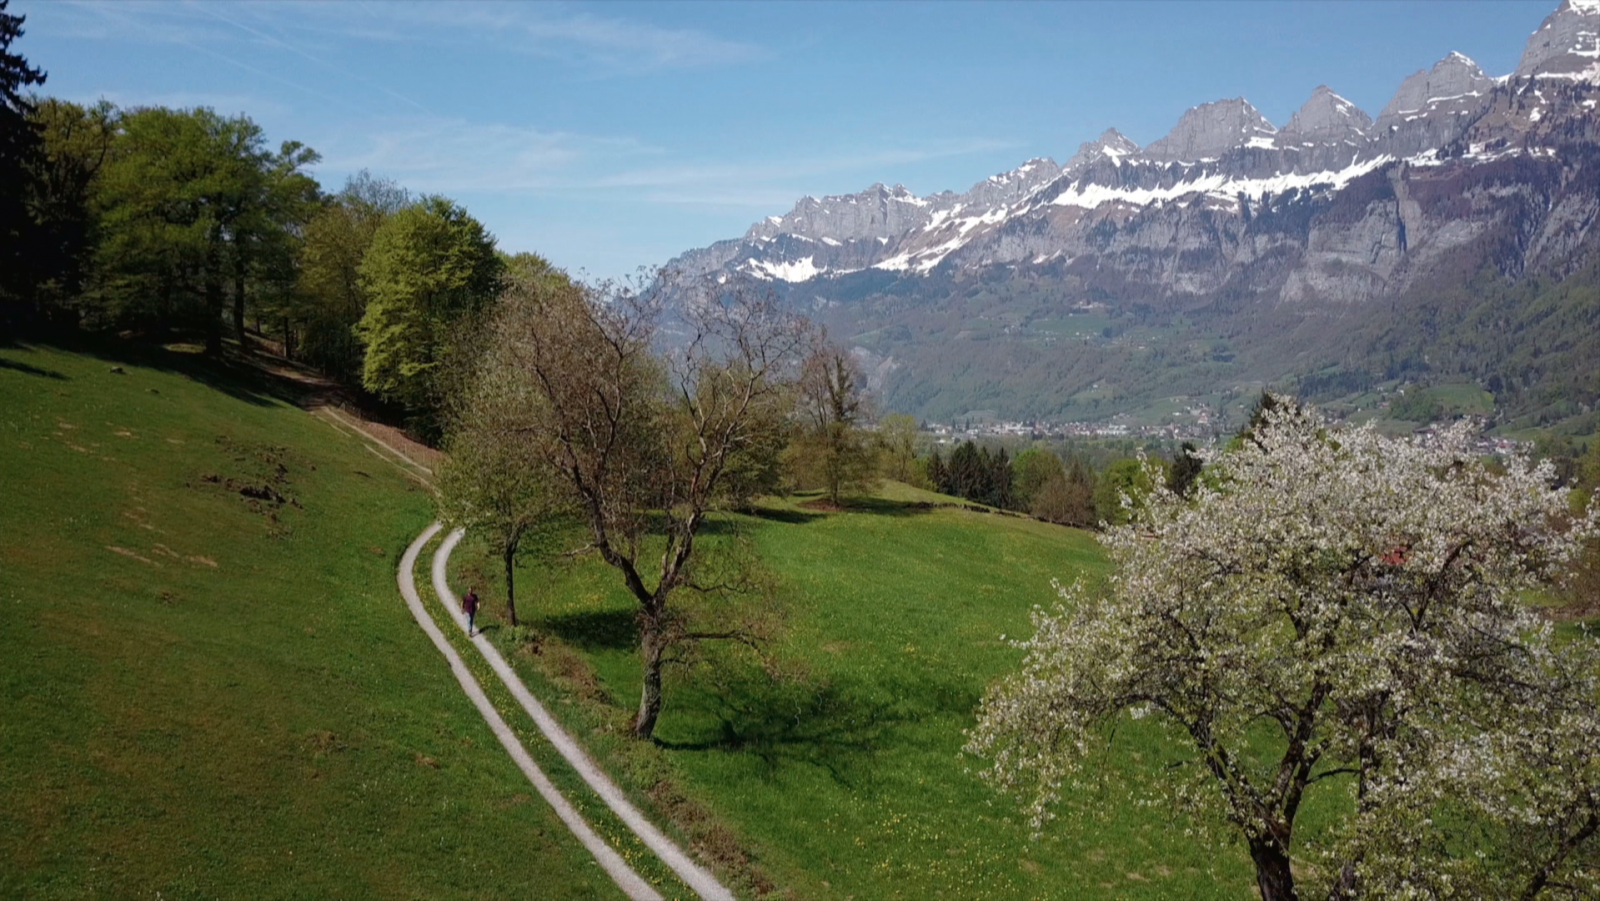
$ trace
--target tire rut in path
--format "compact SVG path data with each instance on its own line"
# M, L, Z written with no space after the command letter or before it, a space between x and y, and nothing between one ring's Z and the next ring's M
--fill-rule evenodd
M470 640L546 737L589 786L662 862L705 901L736 901L735 896L708 871L694 861L640 812L568 732L554 719L509 666L496 647L481 633ZM459 609L459 601L448 585L448 564L450 555L463 536L465 531L458 529L448 534L434 554L432 570L434 593L456 624L465 631L467 618Z
M630 867L622 857L596 833L542 772L505 721L489 701L477 681L431 616L417 593L414 577L414 567L422 549L443 527L435 522L413 541L402 557L398 577L400 591L416 620L448 662L460 685L518 766L567 827L631 901L663 901L662 896Z

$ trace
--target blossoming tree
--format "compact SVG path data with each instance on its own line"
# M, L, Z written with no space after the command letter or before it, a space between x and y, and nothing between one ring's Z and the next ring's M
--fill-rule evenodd
M1596 515L1574 518L1546 466L1517 458L1498 468L1473 456L1465 426L1428 445L1383 437L1371 428L1332 431L1313 411L1284 403L1268 413L1253 440L1215 458L1189 499L1158 487L1104 540L1116 566L1104 587L1066 586L1055 610L1036 609L1022 670L991 687L967 748L991 761L985 777L1026 799L1036 829L1064 806L1087 804L1104 778L1092 755L1126 716L1148 716L1169 732L1176 755L1153 794L1225 823L1248 847L1265 901L1311 897L1596 897L1600 889L1600 716L1596 706L1600 669L1588 638L1561 642L1525 598L1557 574L1596 525ZM1310 794L1325 792L1341 815L1314 836L1296 836L1296 817Z

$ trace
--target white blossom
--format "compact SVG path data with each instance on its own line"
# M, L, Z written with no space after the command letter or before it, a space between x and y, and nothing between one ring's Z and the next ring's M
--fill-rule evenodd
M1586 641L1557 645L1549 622L1528 607L1525 597L1557 577L1596 526L1597 515L1571 516L1565 489L1551 488L1551 467L1516 456L1498 468L1472 456L1468 426L1455 426L1427 446L1382 436L1371 427L1332 431L1312 411L1284 402L1238 447L1213 458L1189 499L1158 488L1103 538L1115 567L1105 586L1065 585L1053 610L1035 610L1022 670L989 690L966 748L990 761L985 777L1024 798L1036 830L1109 774L1089 771L1112 726L1127 713L1163 723L1194 765L1171 767L1155 798L1220 815L1251 849L1264 899L1309 897L1290 861L1314 862L1319 896L1431 898L1600 896L1595 833L1600 823L1600 733L1595 656ZM1294 820L1308 792L1346 793L1348 814L1315 844L1297 840ZM1264 729L1274 737L1270 760L1258 753Z

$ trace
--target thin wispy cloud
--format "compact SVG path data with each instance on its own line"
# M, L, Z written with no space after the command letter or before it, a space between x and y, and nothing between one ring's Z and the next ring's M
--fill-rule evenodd
M739 64L768 58L771 52L756 44L724 38L698 29L665 27L640 19L570 9L554 4L387 2L383 3L181 2L113 2L84 0L43 6L52 32L84 40L123 40L217 47L244 42L293 54L356 79L330 59L340 41L467 44L536 56L572 65L578 77L641 74L666 69L692 69ZM415 107L416 101L362 78L364 84Z
M656 204L766 210L786 207L824 178L857 175L863 187L872 180L892 180L895 167L915 162L1004 150L1014 145L1007 141L977 138L928 141L918 145L758 160L674 161L672 151L631 138L587 135L502 124L480 124L457 120L414 120L366 130L347 146L327 153L327 169L346 173L364 168L396 178L422 191L445 193L493 192L535 194L582 194L598 200L624 199Z

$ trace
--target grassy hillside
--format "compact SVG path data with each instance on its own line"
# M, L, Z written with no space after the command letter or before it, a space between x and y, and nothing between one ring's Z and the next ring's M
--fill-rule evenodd
M358 444L286 402L288 393L183 354L152 352L140 364L42 348L0 348L0 728L0 898L604 898L621 896L536 796L479 718L398 597L393 573L400 551L431 516L430 497Z
M565 699L554 707L635 790L679 821L697 842L750 874L744 884L804 899L1242 898L1252 895L1253 875L1243 849L1217 849L1190 838L1185 820L1108 794L1095 817L1060 819L1035 843L1013 803L995 795L973 774L982 764L959 753L984 687L1021 659L1002 636L1025 634L1032 605L1052 603L1051 578L1098 577L1107 563L1091 535L1024 519L911 505L923 495L895 487L847 513L819 513L798 503L773 501L755 513L714 522L713 538L724 547L735 530L750 542L775 581L786 627L765 668L747 654L719 650L676 672L654 744L635 743L624 734L640 690L631 605L613 572L591 562L531 568L522 575L519 606L542 642L509 655L532 685ZM1146 779L1179 755L1142 722L1127 721L1104 765ZM470 538L455 562L458 580L492 583L493 564L474 555ZM1305 835L1317 829L1317 798L1301 822ZM507 645L527 636L499 630Z

